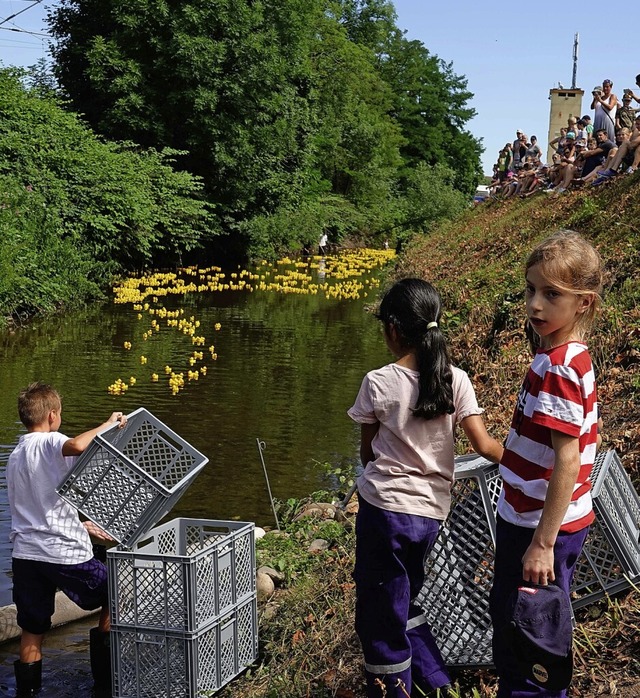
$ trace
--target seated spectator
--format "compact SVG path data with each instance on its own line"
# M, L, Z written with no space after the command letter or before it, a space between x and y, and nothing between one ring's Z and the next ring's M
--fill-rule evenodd
M607 132L601 129L595 133L595 148L593 143L589 144L587 150L581 153L581 156L584 160L584 165L582 169L582 180L595 170L600 168L605 162L611 150L616 147L614 143L608 139Z
M633 131L621 143L615 155L611 160L607 168L599 173L599 178L607 179L616 175L620 167L625 161L626 158L630 158L629 163L625 172L630 174L634 172L640 164L640 150L637 145L640 145L640 117L635 119Z
M573 179L574 171L573 164L576 156L575 139L575 134L569 131L566 136L567 142L563 151L560 155L560 160L551 180L554 186L550 191L559 194L563 193L567 188L567 183Z
M618 151L618 146L629 139L630 133L628 129L620 129L616 135L616 146L610 149L603 165L581 178L581 183L590 183L594 184L597 180L600 185L605 179L602 174L609 169Z

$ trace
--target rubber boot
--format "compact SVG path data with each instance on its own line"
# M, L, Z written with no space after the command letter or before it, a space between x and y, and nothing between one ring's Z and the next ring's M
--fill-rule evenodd
M14 663L14 668L16 680L16 694L17 698L25 698L35 696L39 693L41 686L42 660L34 662L26 663L16 660Z
M91 670L94 681L94 690L102 692L110 692L111 688L111 663L110 640L110 633L101 631L98 627L90 629L90 660Z

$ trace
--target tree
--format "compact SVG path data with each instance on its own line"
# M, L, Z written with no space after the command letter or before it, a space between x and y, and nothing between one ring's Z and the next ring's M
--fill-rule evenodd
M131 0L64 0L50 15L51 30L57 41L54 51L57 76L75 109L85 114L90 124L108 138L129 139L146 146L167 147L187 151L180 164L203 178L208 195L217 205L220 217L228 226L249 216L270 211L284 201L294 201L300 192L310 149L311 116L307 99L310 85L309 43L321 3L313 0Z
M475 110L466 105L473 95L468 91L466 79L455 74L451 63L446 63L433 54L419 41L409 41L397 33L390 42L388 55L381 60L381 73L392 87L395 97L393 112L395 118L401 126L406 142L401 151L408 169L413 169L420 161L432 165L441 163L451 168L455 174L454 186L466 194L473 193L482 174L480 159L482 148L481 142L465 130L465 125L475 114Z

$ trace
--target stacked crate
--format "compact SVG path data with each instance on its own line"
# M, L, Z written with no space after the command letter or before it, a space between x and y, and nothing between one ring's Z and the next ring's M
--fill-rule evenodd
M489 613L489 593L493 577L496 512L501 483L497 465L476 456L464 456L456 459L455 482L452 493L452 509L426 561L425 582L418 596L418 603L423 608L446 663L452 666L487 666L492 662L491 643L492 631ZM572 589L572 606L576 609L627 588L640 578L640 499L614 450L598 454L592 474L592 496L596 518L577 564Z
M153 528L172 508L209 460L142 407L128 416L126 427L111 426L95 438L57 489L61 496L121 544L107 552L111 625L111 645L114 697L119 698L193 698L214 693L257 658L257 623L254 524L248 523L179 518Z
M108 552L114 679L114 697L119 698L183 698L206 695L219 689L257 658L257 618L253 524L178 518L153 529L130 550L119 548Z

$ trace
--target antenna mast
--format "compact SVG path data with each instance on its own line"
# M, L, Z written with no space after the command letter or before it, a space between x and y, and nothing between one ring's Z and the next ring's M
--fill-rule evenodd
M574 36L573 55L573 64L572 85L572 89L576 88L577 73L578 51L579 39L579 35L577 32Z

